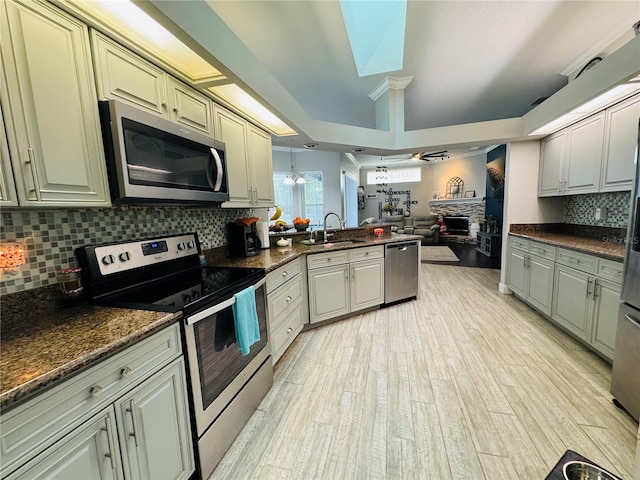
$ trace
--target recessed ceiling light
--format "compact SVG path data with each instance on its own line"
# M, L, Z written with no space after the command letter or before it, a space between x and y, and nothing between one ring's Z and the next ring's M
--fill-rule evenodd
M317 148L318 144L316 143L307 143L303 144L303 147L309 149L313 149Z

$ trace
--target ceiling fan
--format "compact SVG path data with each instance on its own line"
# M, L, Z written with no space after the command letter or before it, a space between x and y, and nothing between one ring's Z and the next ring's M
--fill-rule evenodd
M428 162L433 161L439 160L443 160L449 158L448 151L444 150L445 151L429 152L421 152L387 156L383 157L383 160L420 160Z

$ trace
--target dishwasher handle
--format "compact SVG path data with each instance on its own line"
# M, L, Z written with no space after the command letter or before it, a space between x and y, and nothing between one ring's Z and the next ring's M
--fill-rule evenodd
M415 242L409 242L407 243L401 243L385 245L387 250L393 249L396 250L405 251L410 247L414 247L418 248Z

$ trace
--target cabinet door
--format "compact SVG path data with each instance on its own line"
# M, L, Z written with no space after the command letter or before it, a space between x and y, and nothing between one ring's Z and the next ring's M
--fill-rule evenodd
M566 178L565 193L582 193L597 192L599 188L603 151L604 129L604 111L568 128L568 154L566 158L565 174Z
M545 138L541 142L541 155L539 177L538 196L551 196L560 195L563 159L565 154L566 132L562 131Z
M17 205L17 194L16 196L15 186L6 137L6 133L4 127L4 123L1 105L0 106L0 205L5 206L10 206Z
M312 323L330 319L342 315L349 313L350 309L349 292L349 264L327 267L309 271L309 291L310 313L310 322Z
M192 442L186 396L186 389L184 361L180 358L123 397L116 404L116 413L118 421L118 429L126 479L188 479L194 469Z
M250 124L249 123L248 128L247 146L249 166L251 166L254 201L258 207L272 207L274 204L274 191L272 163L271 138L269 134Z
M230 196L229 202L224 202L223 207L252 207L253 190L250 182L250 172L247 159L246 138L246 121L226 110L216 106L215 111L216 132L219 139L225 143L228 175L228 184Z
M590 307L593 284L593 277L584 273L562 265L556 264L555 269L552 308L552 319L583 340L588 341L590 336Z
M594 304L593 311L593 322L591 342L596 349L610 360L613 360L620 299L621 285L598 278L596 281L593 297Z
M534 255L529 255L527 263L528 267L528 293L527 300L542 312L548 315L551 313L552 293L553 289L554 271L554 262Z
M525 265L526 259L526 254L522 251L515 249L510 249L508 261L508 287L514 292L518 294L522 297L526 297L527 281L527 273Z
M638 122L640 115L640 96L636 96L612 107L606 111L606 122L604 158L600 191L631 190L635 168L635 151L637 146L638 128Z
M169 115L171 120L178 123L200 131L208 135L213 136L213 117L212 110L213 102L205 96L191 88L174 79L169 77L168 81L169 95Z
M100 99L115 99L143 109L148 112L167 117L166 78L165 72L108 38L92 29L92 41L95 54L95 64L98 95Z
M31 1L3 2L0 29L5 34L0 45L5 71L7 98L2 99L10 150L20 203L24 205L87 206L107 205L106 170L101 140L95 89L87 26L48 4Z
M66 480L77 479L123 479L122 466L117 444L115 417L113 413L114 408L110 407L83 424L51 447L9 476L6 480L21 480L54 479Z
M369 307L376 306L384 303L384 264L382 259L377 260L352 263L350 266L350 272L351 276L350 281L351 299L350 306L352 312Z

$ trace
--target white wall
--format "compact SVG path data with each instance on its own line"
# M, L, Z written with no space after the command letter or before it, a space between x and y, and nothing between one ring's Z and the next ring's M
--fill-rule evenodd
M340 168L341 164L340 153L323 151L305 150L293 150L293 164L296 172L305 171L316 171L320 170L323 172L324 188L324 208L325 214L331 211L338 213L342 216L342 196L340 184ZM273 171L280 171L289 172L291 168L291 154L289 150L273 149L272 155L273 161ZM332 228L340 228L337 219L332 215L328 224Z
M510 224L529 223L533 224L544 223L563 223L564 197L557 197L537 198L540 151L540 142L536 141L512 143L507 145L507 150L505 172L505 194L502 230L503 234L502 265L500 291L504 293L510 293L506 285L508 234Z

